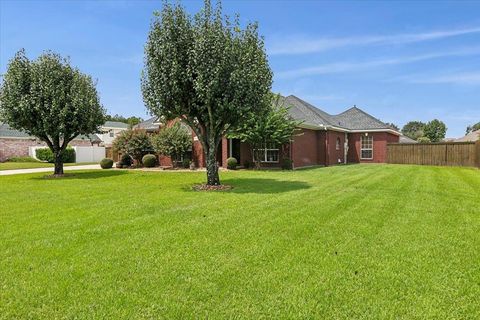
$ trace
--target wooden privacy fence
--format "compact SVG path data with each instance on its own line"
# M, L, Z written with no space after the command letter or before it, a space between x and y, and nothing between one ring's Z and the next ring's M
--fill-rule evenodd
M119 158L119 153L114 151L112 147L106 147L105 149L106 157L111 159L115 162L117 162Z
M457 142L435 143L422 143L400 144L387 144L387 163L404 164L435 165L442 166L461 166L480 167L480 141L475 142Z

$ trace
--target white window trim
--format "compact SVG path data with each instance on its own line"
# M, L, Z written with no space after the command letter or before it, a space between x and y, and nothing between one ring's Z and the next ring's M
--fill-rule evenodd
M374 143L373 136L363 136L362 134L360 142L360 159L363 160L373 160L373 145ZM362 144L362 140L365 138L371 138L371 143L372 147L370 148L363 148ZM371 151L371 154L372 156L368 158L362 156L362 151L365 151L363 150L367 151Z
M260 160L261 163L279 163L280 153L280 149L278 148L265 148L261 149L257 149L259 150L264 150L264 154L263 159ZM274 161L267 161L267 155L268 151L278 151L278 160ZM255 161L255 156L254 156L256 149L252 150L254 151L252 156L254 163Z

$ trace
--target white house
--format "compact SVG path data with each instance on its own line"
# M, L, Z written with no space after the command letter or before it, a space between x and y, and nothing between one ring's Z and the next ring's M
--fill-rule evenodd
M128 124L120 122L110 121L106 121L104 125L101 128L102 133L97 134L102 141L104 146L108 147L112 145L112 143L115 138L119 133L128 129Z

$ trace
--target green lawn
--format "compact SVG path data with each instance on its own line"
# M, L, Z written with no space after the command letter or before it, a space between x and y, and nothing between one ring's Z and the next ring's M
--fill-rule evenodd
M5 163L0 163L0 171L3 170L26 169L37 168L42 168L49 167L53 168L54 164L50 163L38 162L3 162ZM86 165L93 164L99 164L97 163L65 163L64 166Z
M332 318L478 319L480 315L480 174L479 169L389 165L352 165L288 172L272 171L262 172L242 171L221 173L222 182L235 186L230 192L196 192L191 190L192 184L203 182L205 173L102 171L78 172L72 177L61 179L43 179L41 174L0 177L0 318L107 318L111 319L154 318L250 318Z

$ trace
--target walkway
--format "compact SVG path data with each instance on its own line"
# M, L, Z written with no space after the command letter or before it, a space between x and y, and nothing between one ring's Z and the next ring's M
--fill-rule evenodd
M46 168L41 168L25 169L5 170L1 170L0 172L0 176L5 175L25 174L30 173L52 172L53 174L53 167L48 167ZM64 166L64 171L77 170L79 170L101 169L101 168L99 164L96 164L92 165L88 165L68 166Z

